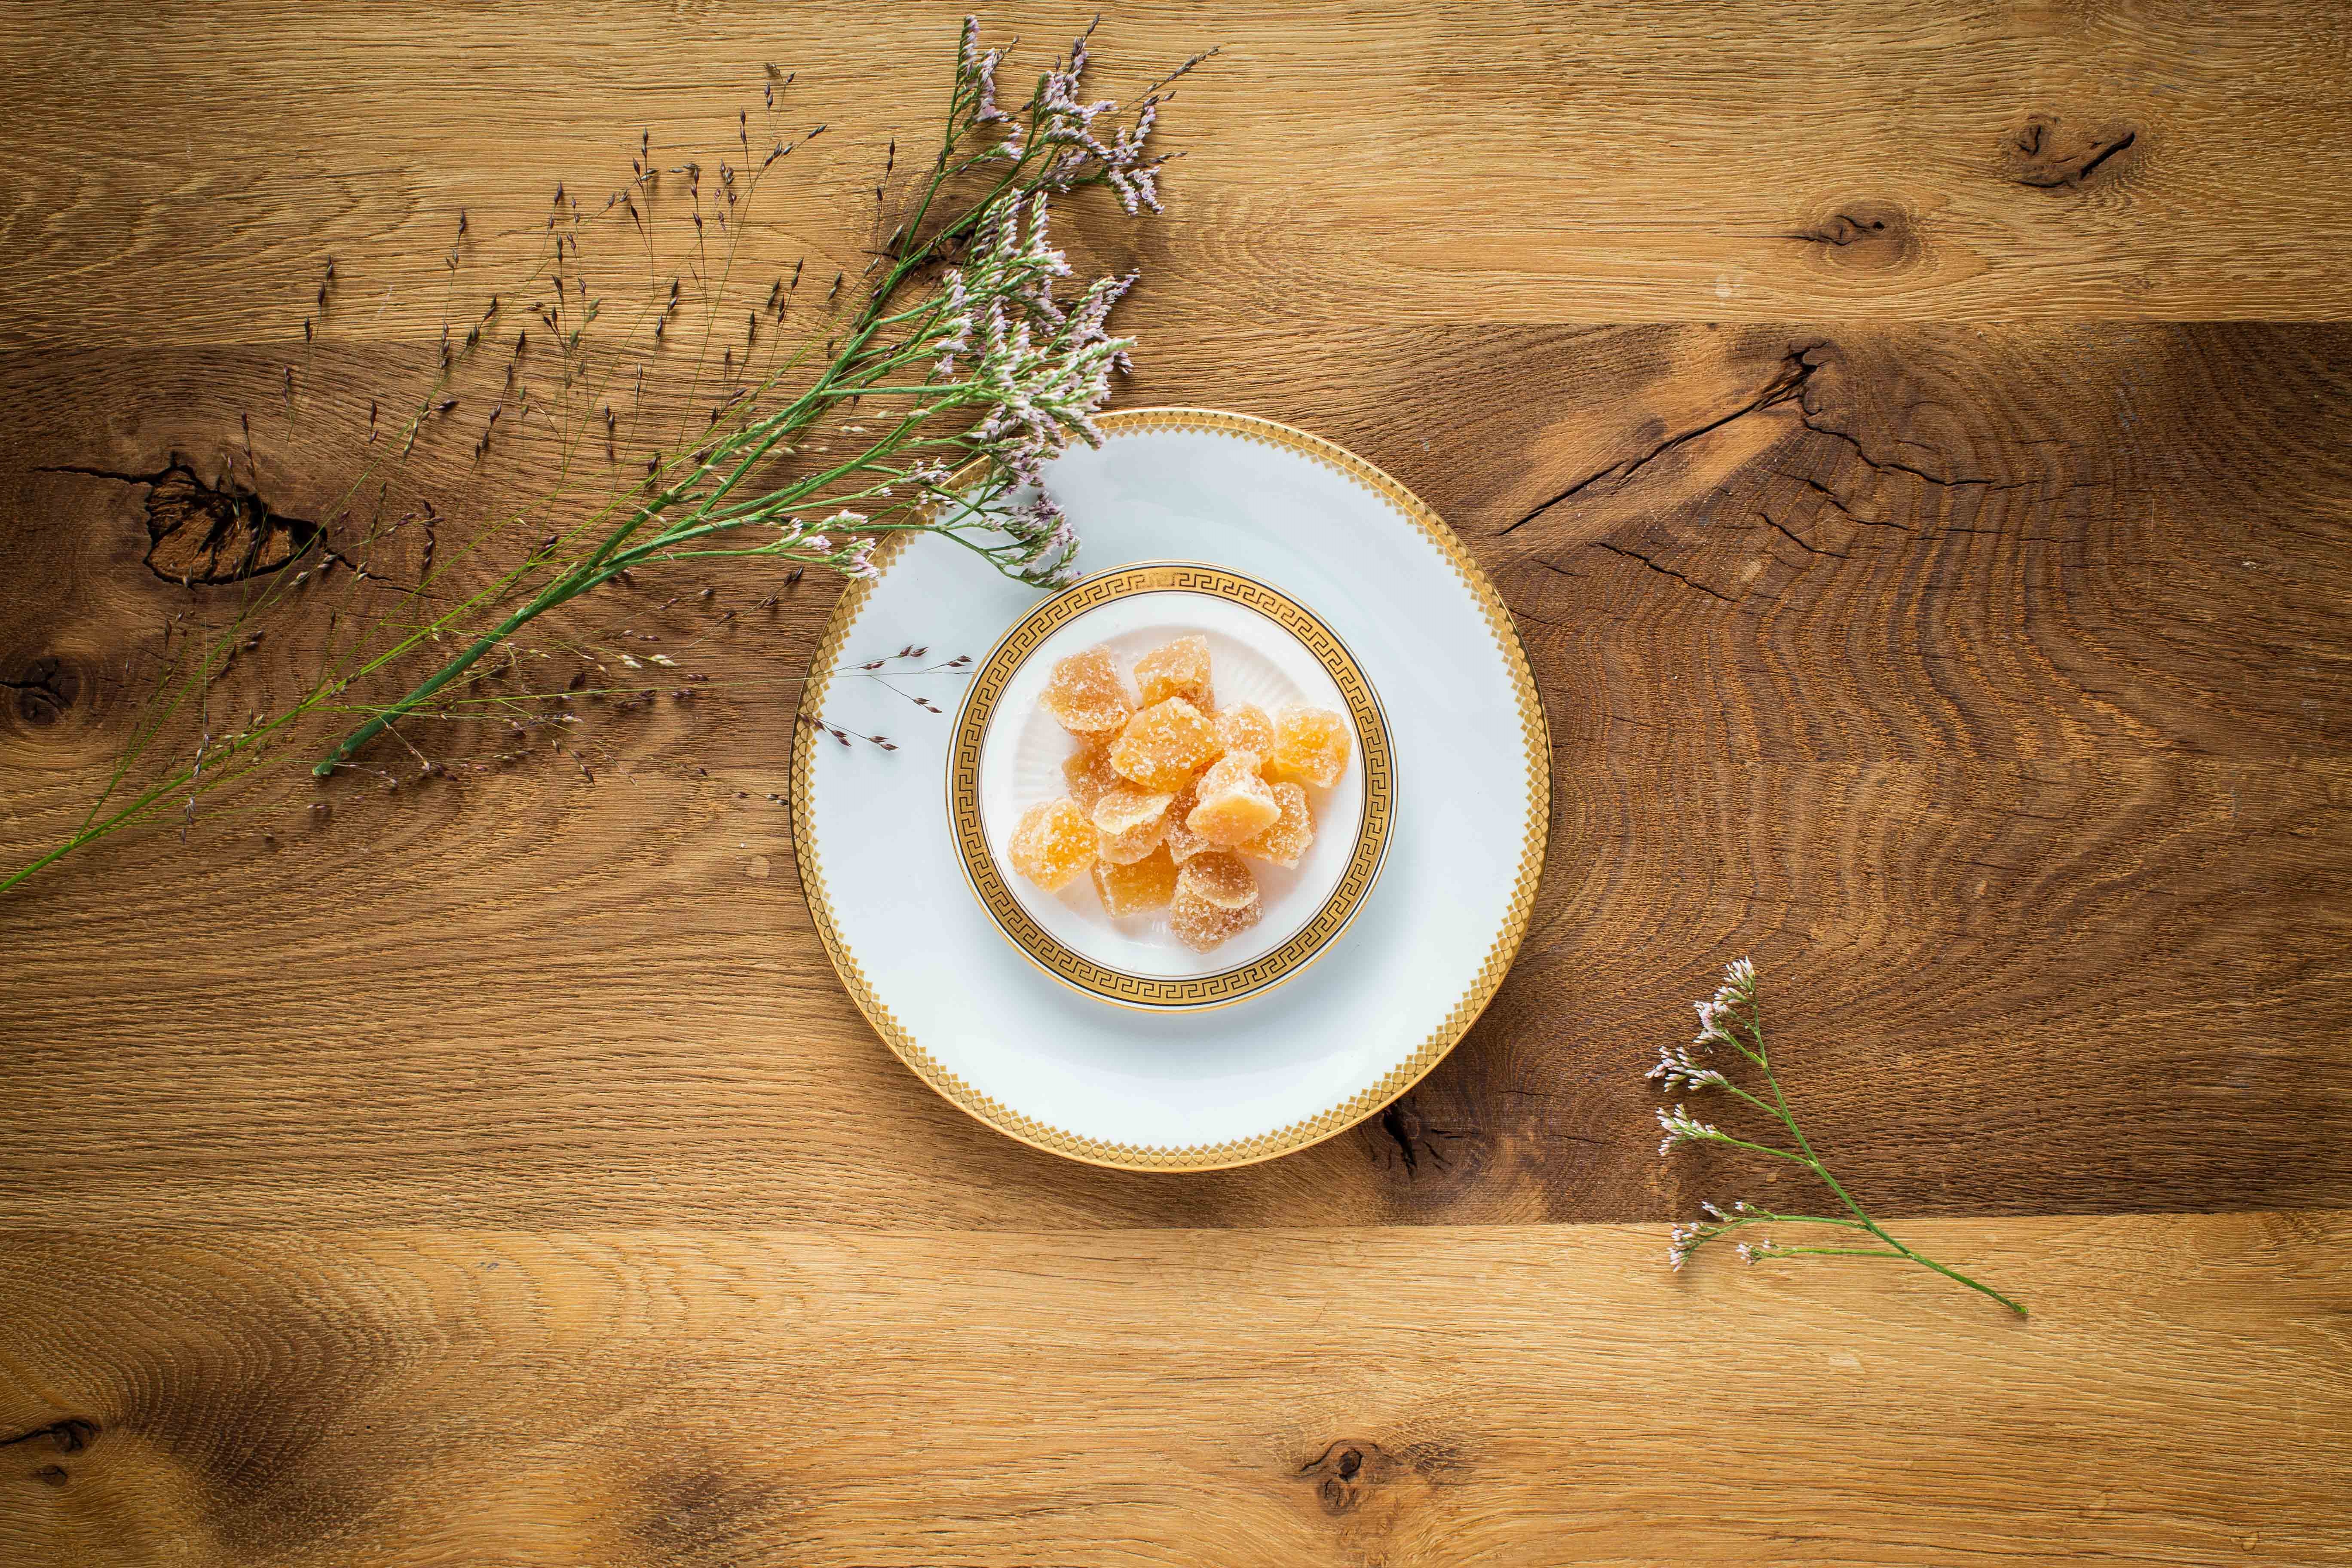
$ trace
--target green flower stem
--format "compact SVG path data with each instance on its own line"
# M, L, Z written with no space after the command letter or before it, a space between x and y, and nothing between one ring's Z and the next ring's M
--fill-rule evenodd
M1718 1131L1705 1136L1705 1141L1723 1143L1756 1152L1770 1155L1816 1169L1814 1163L1799 1153L1771 1146L1749 1142Z
M392 725L398 719L434 696L530 620L592 586L592 582L568 593L555 594L552 587L538 595L435 672L404 696L350 732L312 770L314 776L329 777L363 746Z
M1753 1058L1763 1071L1774 1100L1773 1112L1790 1131L1802 1153L1800 1163L1804 1163L1855 1216L1862 1227L1895 1249L1895 1253L1991 1298L2021 1317L2029 1316L2026 1308L1998 1291L1907 1247L1881 1227L1843 1188L1814 1152L1792 1114L1770 1067L1760 1025L1760 1012L1751 1001L1746 1025L1757 1047ZM1853 1255L1880 1256L1872 1252Z
M1764 1224L1810 1224L1853 1229L1866 1229L1860 1222L1847 1217L1782 1214L1760 1211L1738 1215L1733 1219L1711 1226L1709 1238L1748 1225Z

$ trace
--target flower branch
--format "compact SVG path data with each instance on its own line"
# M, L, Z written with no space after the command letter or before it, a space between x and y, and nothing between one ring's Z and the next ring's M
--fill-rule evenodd
M1052 587L1075 579L1076 538L1042 485L1043 466L1075 439L1101 443L1094 419L1133 342L1108 334L1108 316L1134 277L1098 278L1072 300L1056 296L1072 268L1049 239L1049 200L1092 184L1109 186L1127 211L1157 210L1157 156L1146 145L1170 77L1144 96L1130 124L1106 142L1092 128L1116 103L1081 98L1088 37L1046 71L1019 113L997 108L995 77L1003 51L980 47L976 21L965 22L942 143L921 195L877 261L888 263L813 384L773 411L743 418L656 471L660 488L611 527L594 549L557 569L507 617L336 744L313 771L329 775L411 710L428 702L532 620L641 566L688 559L758 558L864 577L882 534L931 532L963 546L1008 576ZM834 413L869 398L904 401L889 427L846 459L736 500L755 471ZM983 195L955 205L958 177L985 165L1002 168ZM770 537L726 549L680 547L748 528ZM935 268L936 286L910 306L905 293Z
M1739 1256L1750 1265L1767 1258L1806 1257L1872 1258L1907 1261L1944 1275L2025 1317L2027 1310L2012 1299L1897 1240L1869 1215L1820 1159L1797 1121L1774 1073L1761 1025L1754 965L1744 957L1727 965L1723 984L1711 998L1696 1003L1700 1029L1687 1046L1664 1046L1647 1078L1672 1092L1721 1091L1770 1118L1789 1134L1793 1149L1738 1138L1690 1113L1683 1104L1657 1110L1662 1156L1685 1144L1719 1144L1797 1163L1812 1173L1847 1212L1827 1215L1782 1213L1739 1201L1727 1210L1710 1203L1701 1205L1706 1218L1670 1231L1669 1264L1678 1271L1697 1249L1724 1237L1759 1225L1806 1226L1864 1233L1884 1246L1869 1247L1784 1243L1764 1236L1733 1244ZM1725 1047L1760 1076L1768 1099L1739 1087L1712 1056Z

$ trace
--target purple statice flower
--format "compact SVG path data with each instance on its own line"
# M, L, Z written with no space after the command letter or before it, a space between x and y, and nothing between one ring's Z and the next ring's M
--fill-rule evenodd
M1145 158L1144 146L1156 118L1158 100L1147 100L1139 111L1135 125L1116 134L1105 161L1105 177L1126 212L1131 215L1145 207L1156 214L1163 210L1157 195L1156 173L1160 160Z
M1007 123L1013 118L995 105L995 73L1004 56L1003 48L981 49L979 42L979 19L974 16L965 16L957 72L959 89L969 89L973 96L970 117L975 124Z

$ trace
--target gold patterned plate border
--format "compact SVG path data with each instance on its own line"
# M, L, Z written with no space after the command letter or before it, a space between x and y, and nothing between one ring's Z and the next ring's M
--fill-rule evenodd
M1199 562L1134 563L1083 580L1032 609L982 658L958 716L946 772L948 813L965 880L1001 931L1024 956L1053 978L1084 994L1136 1009L1169 1012L1230 1005L1278 985L1327 951L1361 908L1384 862L1394 827L1394 765L1387 721L1372 686L1342 640L1313 612L1271 585L1235 572ZM1295 639L1332 677L1355 727L1363 770L1364 799L1360 829L1341 877L1314 915L1279 945L1255 960L1212 973L1166 977L1139 974L1097 962L1057 939L1034 919L1008 884L985 833L979 799L981 763L990 724L1011 681L1046 639L1082 616L1113 603L1160 594L1202 595L1243 605Z
M875 992L840 935L824 878L810 796L816 745L812 727L796 724L793 760L793 826L797 868L814 923L846 991L887 1045L919 1079L958 1108L1011 1138L1064 1157L1111 1168L1145 1171L1208 1171L1260 1163L1307 1148L1377 1114L1430 1072L1480 1016L1503 981L1525 935L1543 868L1549 819L1550 743L1541 704L1517 631L1498 592L1448 526L1419 498L1375 465L1319 437L1256 416L1211 410L1165 407L1118 411L1097 417L1106 437L1165 432L1223 434L1287 451L1339 472L1387 500L1436 549L1475 599L1505 659L1526 744L1529 814L1509 906L1486 957L1448 1014L1409 1056L1374 1083L1309 1118L1238 1141L1174 1147L1118 1143L1089 1138L1042 1122L976 1089L944 1067L905 1030ZM801 699L803 710L819 713L835 664L876 580L854 581L836 602ZM893 535L873 560L885 573L908 535Z

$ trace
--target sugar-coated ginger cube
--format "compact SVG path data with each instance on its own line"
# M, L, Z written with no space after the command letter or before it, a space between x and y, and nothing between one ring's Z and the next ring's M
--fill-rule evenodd
M1195 856L1179 869L1178 895L1193 898L1223 909L1236 910L1258 903L1259 895L1255 878L1244 862L1229 852L1213 851Z
M1190 949L1205 953L1234 935L1256 924L1263 914L1260 903L1255 900L1238 908L1226 908L1188 892L1181 886L1180 871L1180 885L1171 901L1170 922L1172 933Z
M1174 798L1171 793L1145 791L1124 782L1097 799L1090 817L1101 836L1097 849L1101 860L1121 865L1138 862L1159 847L1164 837L1168 809Z
M1042 706L1066 730L1081 735L1099 735L1120 730L1135 710L1114 659L1107 649L1097 647L1059 659L1039 700Z
M1106 911L1116 918L1168 907L1171 903L1179 870L1163 845L1137 861L1127 864L1098 862L1093 869L1094 882Z
M1046 891L1057 891L1096 862L1097 830L1072 799L1066 797L1029 807L1021 817L1008 847L1013 869Z
M1228 848L1252 839L1277 822L1282 813L1272 790L1259 774L1260 758L1250 752L1233 752L1219 759L1199 780L1196 788L1198 803L1185 818L1188 830L1218 848Z
M1174 862L1181 866L1194 856L1212 850L1216 847L1190 830L1185 820L1197 803L1197 780L1189 782L1173 797L1168 814L1165 842Z
M1204 713L1213 709L1210 651L1206 639L1197 634L1178 637L1148 654L1135 665L1134 676L1141 693L1141 704L1147 707L1173 697L1182 697Z
M1290 704L1274 715L1275 740L1273 749L1265 760L1265 776L1272 781L1289 781L1325 788L1338 782L1348 763L1351 744L1349 724L1340 714L1326 710Z
M1254 839L1240 845L1236 852L1293 868L1315 839L1315 825L1304 788L1286 780L1270 786L1280 809L1280 818Z
M1263 759L1272 752L1275 737L1272 721L1263 710L1253 704L1243 704L1216 714L1215 723L1219 742L1225 752L1248 752Z
M1063 762L1063 772L1072 797L1082 809L1089 813L1105 794L1127 782L1109 764L1108 742L1098 738L1087 742Z
M1213 726L1187 699L1171 698L1135 713L1110 748L1109 759L1113 767L1127 778L1154 792L1174 792L1219 753Z

